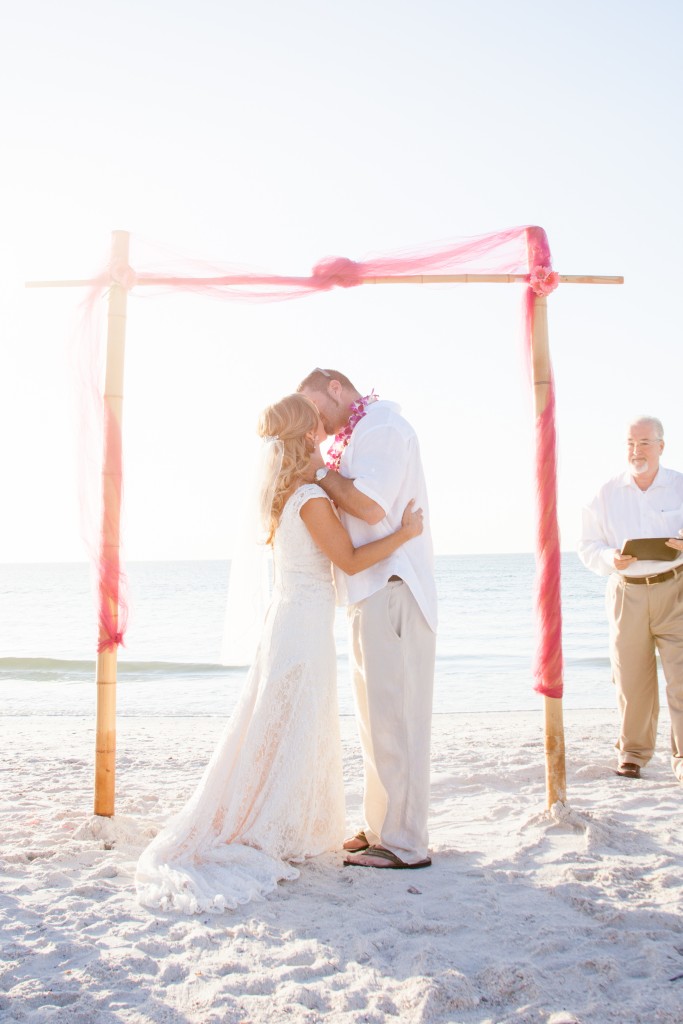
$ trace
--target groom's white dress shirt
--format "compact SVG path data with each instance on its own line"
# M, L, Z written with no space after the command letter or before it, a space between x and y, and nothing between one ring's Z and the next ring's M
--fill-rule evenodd
M437 602L433 563L433 550L429 524L429 505L417 438L414 430L402 416L398 404L386 401L377 401L369 406L365 415L356 426L341 459L340 471L343 476L353 479L356 488L379 505L386 513L379 524L373 525L342 512L342 521L355 547L388 535L400 527L404 509L411 498L415 500L415 508L421 507L424 512L424 529L421 535L410 540L385 560L353 576L347 576L337 569L335 576L340 603L355 604L383 588L391 575L400 576L409 587L429 627L435 632L437 627Z

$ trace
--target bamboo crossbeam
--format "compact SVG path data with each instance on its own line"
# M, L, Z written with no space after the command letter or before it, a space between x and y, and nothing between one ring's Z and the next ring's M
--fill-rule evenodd
M44 281L33 281L25 282L24 287L29 288L56 287L90 287L95 283L95 279L82 279L80 280L72 280L64 281L60 280Z
M596 275L559 275L559 282L573 284L624 284L624 277L618 275L614 276Z
M529 274L435 274L433 275L415 275L374 277L361 280L359 284L439 284L462 283L528 283ZM227 276L186 278L171 278L174 284L227 286L264 285L273 286L273 279L255 275ZM559 275L559 282L565 284L624 284L624 276L586 275ZM59 287L90 287L98 282L98 278L75 280L30 281L25 283L26 288ZM161 276L146 276L135 282L135 287L153 286L169 283L169 278ZM279 283L290 286L311 286L311 277L283 277Z
M442 275L419 275L366 278L360 283L367 284L411 283L424 284L455 283L528 283L529 275L517 274L446 274ZM624 284L624 276L569 275L558 275L560 283L581 284Z

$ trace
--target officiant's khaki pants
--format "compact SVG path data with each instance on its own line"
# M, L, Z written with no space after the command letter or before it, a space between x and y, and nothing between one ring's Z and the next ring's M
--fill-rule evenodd
M644 766L654 754L659 710L659 697L655 649L659 652L666 683L666 693L671 722L672 767L677 777L682 778L683 768L683 572L673 579L653 584L628 584L617 574L612 575L608 583L606 601L611 633L611 662L621 720L620 736L616 744L620 763L629 762Z
M428 846L427 821L429 802L430 743L436 636L427 624L408 586L403 581L396 581L350 608L356 706L364 765L364 810L366 835L372 844L381 844L409 863L426 858Z

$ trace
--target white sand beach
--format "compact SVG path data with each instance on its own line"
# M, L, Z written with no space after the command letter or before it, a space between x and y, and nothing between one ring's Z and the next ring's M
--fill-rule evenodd
M1 739L2 795L0 1020L65 1024L260 1024L273 1021L383 1024L396 1021L477 1024L679 1024L683 1019L683 793L668 765L668 720L662 716L657 755L638 780L623 780L612 773L616 711L566 711L568 806L546 814L541 701L537 714L435 715L431 828L433 867L413 872L343 867L340 852L304 864L299 880L280 885L272 897L228 913L190 917L146 911L136 903L132 876L140 850L189 794L201 773L223 723L214 718L121 718L118 728L117 814L113 819L95 819L91 813L94 722L89 717L5 717ZM343 729L349 829L360 824L361 765L353 718L344 717Z

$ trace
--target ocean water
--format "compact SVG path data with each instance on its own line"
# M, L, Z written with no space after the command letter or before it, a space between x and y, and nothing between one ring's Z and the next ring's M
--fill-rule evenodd
M132 611L125 646L120 649L117 694L117 715L225 716L230 713L248 671L219 665L229 572L228 561L128 563ZM440 623L438 636L434 707L435 714L539 709L541 698L533 692L532 665L535 645L533 613L534 557L530 554L440 556L436 560ZM88 566L81 564L15 564L0 566L0 707L4 715L89 715L95 711L95 615ZM574 553L562 555L563 639L566 708L612 708L614 700L609 667L603 581L583 567ZM335 630L337 645L340 713L353 714L345 612L338 608Z

